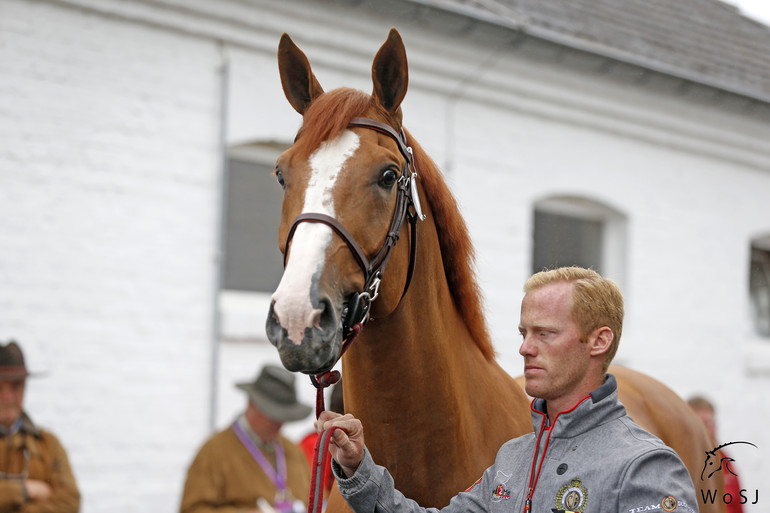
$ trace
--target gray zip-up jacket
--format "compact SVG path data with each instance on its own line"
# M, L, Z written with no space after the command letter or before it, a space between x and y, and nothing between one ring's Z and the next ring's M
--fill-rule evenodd
M455 496L441 513L524 513L528 504L530 513L639 513L647 511L697 513L698 509L692 480L678 455L660 440L637 425L627 414L617 395L617 381L609 374L605 383L571 409L557 415L549 427L544 400L536 399L532 404L532 418L535 431L509 441L499 449L494 463L470 489ZM436 508L423 508L394 489L393 479L384 467L376 465L367 449L364 458L353 476L346 479L335 461L333 468L342 495L356 513L405 513L438 512Z

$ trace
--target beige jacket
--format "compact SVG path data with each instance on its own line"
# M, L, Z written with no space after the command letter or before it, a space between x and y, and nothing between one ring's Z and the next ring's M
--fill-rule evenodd
M78 513L80 505L80 494L64 448L56 437L51 433L36 427L25 414L22 419L21 429L10 436L0 435L0 513ZM49 499L28 501L23 484L23 477L44 481L52 487L52 495Z
M231 427L214 435L202 446L188 470L180 509L180 513L235 513L256 508L258 498L265 498L272 506L277 491L275 486L267 475L241 442ZM310 464L301 448L284 437L279 435L279 440L285 452L287 471L287 482L294 499L301 500L306 506L308 501L311 475ZM275 455L264 453L271 464L275 467Z

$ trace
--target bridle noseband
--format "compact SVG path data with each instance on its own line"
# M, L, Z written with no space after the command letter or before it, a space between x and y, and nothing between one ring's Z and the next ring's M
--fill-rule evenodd
M370 261L355 239L341 223L332 217L321 213L302 213L295 218L289 230L286 242L284 256L284 268L286 264L289 245L298 225L304 222L322 223L328 226L346 243L363 273L365 280L363 291L354 293L344 313L342 322L343 340L348 340L357 325L356 335L368 320L371 303L379 296L379 287L392 250L399 238L400 231L405 220L409 219L411 227L411 240L409 264L406 283L401 298L406 294L414 270L416 254L416 222L425 218L422 211L416 184L417 174L415 169L412 148L407 145L405 133L402 129L399 135L390 125L372 119L358 117L351 120L347 128L360 127L372 129L391 137L397 144L406 161L400 177L397 182L396 203L391 223L382 247Z

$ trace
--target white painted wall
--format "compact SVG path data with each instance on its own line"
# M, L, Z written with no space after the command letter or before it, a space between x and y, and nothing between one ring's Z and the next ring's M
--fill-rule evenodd
M753 336L749 320L747 287L749 239L770 230L770 123L726 99L717 102L704 91L677 92L676 82L657 77L641 84L623 66L608 75L584 71L592 60L569 54L557 62L548 46L531 45L507 50L397 13L371 13L344 2L192 1L177 5L169 0L131 2L84 0L47 1L7 0L0 4L0 297L0 340L16 337L26 348L31 365L48 373L29 382L26 407L40 424L53 428L67 447L84 497L83 512L176 511L187 465L209 432L213 311L218 239L220 80L223 63L230 64L228 142L291 141L300 120L282 95L274 55L281 32L288 31L309 56L323 87L354 86L369 91L371 59L393 25L402 31L410 61L410 90L404 105L406 126L448 174L476 242L489 319L503 366L515 375L521 371L516 323L523 280L529 275L532 207L537 200L556 194L584 195L621 211L629 219L625 274L617 276L627 298L626 326L618 360L663 380L683 396L704 391L717 401L723 440L751 440L761 448L737 461L745 487L766 490L770 467L761 457L770 440L764 425L770 414L770 342ZM224 427L245 404L232 383L252 378L262 363L278 359L268 344L223 343L217 382L216 428ZM315 391L300 377L299 392L310 403ZM296 439L310 426L307 421L287 427ZM255 326L263 324L264 314L254 310Z
M25 404L35 421L54 430L67 448L83 495L83 512L175 511L181 470L189 460L191 449L206 433L216 227L218 153L217 138L219 56L215 44L153 27L48 2L8 1L0 5L0 140L0 196L3 205L0 223L0 338L17 338L29 354L30 363L48 374L30 381Z

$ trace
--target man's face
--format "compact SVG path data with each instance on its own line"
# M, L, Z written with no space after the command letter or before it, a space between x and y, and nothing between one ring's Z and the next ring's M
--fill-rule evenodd
M0 424L9 427L22 415L22 405L25 387L25 379L0 379Z
M518 352L524 357L524 374L526 381L525 389L528 395L546 400L572 405L585 396L584 387L590 359L590 351L587 344L581 342L579 330L571 315L572 299L572 283L556 282L527 293L522 301L520 325L519 329L524 339Z
M246 417L252 429L260 438L264 442L271 442L276 439L280 432L283 422L274 420L266 415L249 401L246 413Z

